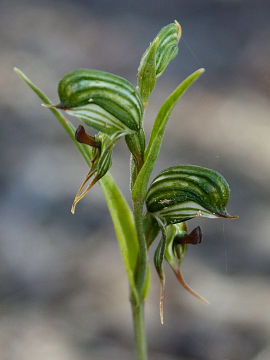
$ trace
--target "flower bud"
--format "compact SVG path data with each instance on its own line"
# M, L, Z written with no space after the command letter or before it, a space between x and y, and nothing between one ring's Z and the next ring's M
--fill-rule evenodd
M156 78L162 75L171 60L175 58L178 52L178 43L180 39L181 35L181 26L176 20L175 23L170 24L162 28L153 41L146 50L141 59L139 67L137 76L138 80L138 86L139 92L143 101L144 107L146 106L149 97L155 86Z
M175 22L164 27L160 31L157 35L157 37L159 40L156 56L156 76L160 77L167 67L170 61L174 59L178 52L178 43L181 37L182 32L180 24L175 20Z
M142 57L140 63L138 70L137 79L138 87L143 103L144 107L146 107L149 98L155 86L156 82L156 56L157 46L160 39L156 38L150 45Z

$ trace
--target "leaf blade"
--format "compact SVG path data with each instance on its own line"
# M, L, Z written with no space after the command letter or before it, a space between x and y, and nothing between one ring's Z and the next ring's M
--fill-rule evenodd
M153 151L153 143L158 135L163 137L163 136L168 119L171 113L177 102L180 98L195 81L206 71L202 68L196 71L186 78L176 89L167 99L160 109L156 119L154 125L146 151L145 156L147 157L150 151Z
M138 244L133 215L125 199L120 190L109 173L107 173L99 182L105 196L110 213L112 218L120 249L122 257L131 287L138 300L138 293L135 284L134 275L136 266L138 251Z
M138 248L137 236L134 224L133 216L128 204L125 199L122 193L114 181L109 171L99 182L104 193L114 225L121 253L132 291L137 302L138 300L138 293L135 284L134 277ZM77 142L74 135L75 133L75 129L72 124L65 119L59 111L50 107L50 111L55 115L57 119L66 131L82 155L89 166L91 165L91 154L89 146ZM36 94L44 103L50 105L51 101L22 71L15 67L14 70ZM121 216L117 218L116 214L125 214L125 217Z
M152 172L160 150L165 130L169 117L177 102L186 91L199 77L204 71L204 69L199 69L186 78L167 99L161 107L156 118L151 134L149 142L145 154L145 162L137 178L132 191L132 197L135 202L138 198L145 197L147 185Z

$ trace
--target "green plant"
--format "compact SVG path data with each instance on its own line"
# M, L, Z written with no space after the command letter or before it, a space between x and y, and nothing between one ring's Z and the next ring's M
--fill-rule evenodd
M156 117L148 144L145 149L145 137L143 127L144 111L156 83L156 79L161 76L171 60L177 55L181 31L180 25L176 21L161 30L142 56L137 75L138 83L136 88L126 80L113 74L95 70L83 69L76 70L63 77L58 86L59 104L53 105L43 92L34 85L19 69L15 68L16 73L26 82L55 116L71 138L86 161L90 169L75 198L72 208L74 214L76 204L82 199L95 183L99 182L105 196L114 225L129 282L131 302L138 359L145 360L147 356L144 323L144 304L150 285L150 276L148 250L161 232L161 238L155 250L154 262L161 284L160 307L161 322L163 323L164 276L163 263L164 259L168 262L180 282L189 292L205 302L208 302L191 289L182 278L180 266L188 245L201 243L201 230L198 226L189 235L185 221L195 217L217 218L222 217L230 218L225 209L229 196L229 187L225 179L215 171L197 166L174 166L163 171L147 186L160 150L167 122L171 113L179 99L205 70L199 69L185 79L167 99L161 107ZM130 184L133 209L131 209L109 172L112 162L112 153L115 142L123 137L131 154L130 171ZM72 124L64 118L60 111L78 118L85 124L99 131L94 137L88 135L82 125L75 130Z

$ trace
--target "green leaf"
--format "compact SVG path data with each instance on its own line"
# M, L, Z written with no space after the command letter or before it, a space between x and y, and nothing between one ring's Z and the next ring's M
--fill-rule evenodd
M182 96L193 83L206 71L202 68L196 71L186 78L167 99L161 107L156 118L151 134L150 138L149 143L146 150L145 156L148 157L148 155L152 156L152 153L156 153L155 148L157 144L159 151L163 137L168 120L171 113L177 103Z
M109 172L99 181L99 182L103 190L114 225L117 236L122 257L128 277L130 285L134 298L138 303L138 294L134 280L134 274L137 258L138 248L138 244L136 230L134 224L134 219L128 204L125 199L120 190L117 186ZM67 132L83 156L89 166L91 165L91 152L89 146L77 142L74 135L75 134L75 130L72 124L63 117L60 112L53 108L49 108ZM14 68L15 71L30 87L45 104L51 104L51 102L43 92L31 82L31 81L23 72L16 68ZM145 294L147 294L147 287L145 290Z
M138 296L134 280L134 276L136 265L138 250L138 244L136 231L134 223L134 219L131 211L124 197L109 173L107 173L99 182L104 193L107 203L114 225L117 236L120 249L122 257L128 277L130 285L134 294L138 301Z
M140 199L145 197L147 185L152 172L160 150L166 126L170 115L177 102L180 98L186 91L198 78L204 71L204 69L199 69L183 81L176 89L167 99L161 107L155 121L151 134L149 142L145 154L145 162L137 178L132 191L132 195L133 201Z

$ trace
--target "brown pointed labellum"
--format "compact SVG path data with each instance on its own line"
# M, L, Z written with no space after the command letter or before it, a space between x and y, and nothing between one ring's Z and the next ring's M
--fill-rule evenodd
M101 147L100 143L95 140L95 138L87 134L83 126L81 125L79 125L77 129L75 134L75 138L78 142L83 143L96 148L100 148Z

